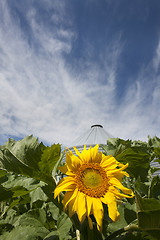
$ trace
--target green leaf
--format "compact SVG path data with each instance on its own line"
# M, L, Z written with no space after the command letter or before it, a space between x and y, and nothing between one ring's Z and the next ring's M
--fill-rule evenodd
M62 212L62 213L59 217L57 223L57 230L59 233L60 240L61 240L65 239L67 234L68 234L70 229L72 225L72 223L70 219L66 214Z
M148 212L149 211L155 211L160 210L160 200L158 200L154 198L142 198L138 192L136 190L135 192L135 196L137 208L138 213L140 211Z
M4 188L1 184L0 186L0 202L3 201L5 201L12 197L13 193L13 192L9 190Z
M138 223L139 227L144 231L148 232L149 234L157 239L159 239L160 229L160 220L159 222L160 216L160 200L158 200L154 198L141 198L141 197L136 191L135 193L137 207L138 221Z
M57 230L50 233L45 237L45 240L53 239L57 239L64 240L71 239L70 235L69 237L69 232L72 225L72 223L70 219L66 214L62 212L62 214L58 216L57 226ZM56 238L57 235L60 238Z
M130 175L132 177L138 178L139 175L141 179L143 182L146 178L150 167L150 162L153 158L152 154L151 153L150 147L146 142L138 141L125 140L117 138L109 138L111 139L107 139L107 146L102 146L102 147L105 151L107 155L112 155L120 162L125 163L123 164L129 163L129 168L128 166L127 171Z
M59 236L59 232L55 230L55 231L50 232L44 239L45 240L59 240L60 239Z
M9 209L6 215L5 219L1 219L0 223L1 221L1 223L5 223L8 224L6 223L13 225L16 220L19 216L17 216L17 214L16 210L12 209Z
M30 203L32 208L32 204L37 201L43 201L43 202L47 201L48 197L46 195L43 191L42 188L39 187L30 193L31 200Z
M149 190L149 197L152 198L157 198L157 200L159 195L160 197L160 177L158 176L156 176L152 179L151 184Z
M148 196L148 192L150 184L149 182L145 182L141 181L140 177L139 177L135 180L134 178L134 182L132 179L132 183L134 187L136 190L137 191L143 196Z
M52 174L54 177L56 175L57 169L62 160L64 156L65 151L64 153L64 150L62 154L61 152L61 155L59 159L56 163L53 169Z
M156 136L152 138L148 137L148 142L149 146L155 148L160 147L160 138L159 138Z
M54 167L57 163L60 158L61 150L60 144L55 144L50 147L46 147L43 151L43 153L41 157L41 161L39 162L39 166L40 170L48 175L52 175L52 172Z
M138 213L139 227L144 230L159 230L160 233L160 210L155 210L157 211L147 211L149 212L145 211L145 212L142 211Z
M33 136L28 136L23 139L19 141L9 140L5 145L1 146L0 155L0 168L9 172L13 172L18 174L22 174L22 175L40 180L45 182L54 188L56 185L54 179L53 181L52 172L53 168L59 159L61 151L61 148L59 144L51 146L52 147L46 147L41 143L39 144L37 138L33 138Z
M4 232L8 232L12 230L13 228L13 226L11 224L7 223L0 223L0 234L1 236Z
M131 176L132 177L138 178L140 175L141 180L144 181L146 180L148 173L148 171L150 167L150 154L144 149L140 147L132 147L125 150L121 153L116 156L116 159L121 162L125 163L129 163L129 165L127 169L127 171Z
M50 214L51 212L52 217L54 220L58 220L59 216L59 209L54 203L50 202L48 203L47 204L47 209L49 210L47 210Z
M6 175L8 173L4 170L1 170L0 168L0 178Z
M4 233L1 237L1 240L23 240L34 240L43 239L48 233L47 229L43 227L26 226L19 226L15 228L10 232L8 232Z
M148 142L150 146L153 150L153 154L155 158L154 160L159 163L160 163L160 138L159 138L155 136L154 138L150 138L150 136Z
M108 138L107 141L107 145L101 145L103 149L104 149L108 156L109 155L113 155L114 157L125 150L126 149L130 147L131 147L131 142L133 141L129 140L125 140L118 138Z
M37 226L35 225L40 226L44 226L46 221L46 214L44 209L32 209L25 213L20 216L14 224L14 226L20 226L18 225L25 226L23 225L29 226L27 225L33 226L31 225ZM30 219L31 221L28 220ZM34 224L33 222L34 220Z
M0 201L4 201L10 199L8 198L13 198L14 200L14 198L26 195L32 192L32 191L36 191L36 189L28 190L22 186L16 186L12 188L8 188L8 189L4 187L1 184L0 187Z
M156 162L160 163L160 147L156 147L158 148L154 148L154 152L156 157L155 162Z
M3 184L4 187L7 188L13 188L17 186L21 186L27 189L28 190L33 190L37 188L37 187L41 187L47 185L43 182L32 178L26 177L21 175L21 176L16 175L18 174L9 173L8 172L7 177L6 181Z

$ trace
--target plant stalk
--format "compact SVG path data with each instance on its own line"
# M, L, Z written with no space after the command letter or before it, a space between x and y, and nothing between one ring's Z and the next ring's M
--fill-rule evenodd
M117 236L125 232L130 231L139 231L140 230L138 226L135 224L130 224L132 225L127 225L127 226L118 230L114 232L106 238L105 239L105 240L109 240L113 239Z

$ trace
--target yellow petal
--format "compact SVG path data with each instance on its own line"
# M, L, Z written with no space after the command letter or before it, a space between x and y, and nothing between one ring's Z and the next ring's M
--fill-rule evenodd
M73 211L73 206L77 198L75 198L71 200L68 204L68 211L69 209L68 213L70 218L74 215L76 211L74 209Z
M75 191L70 191L72 192L66 192L62 201L63 205L63 211L65 211L68 203L70 200L74 192Z
M110 183L114 186L121 190L126 194L128 194L132 196L134 196L133 191L132 190L127 188L123 186L119 180L113 177L111 178L110 179Z
M72 177L65 177L61 179L58 184L57 187L59 187L67 183L74 184L76 184L76 182L74 178Z
M101 196L101 200L104 204L108 204L115 200L115 198L114 194L108 191L109 192L105 192L107 193L102 197Z
M82 162L81 155L81 154L75 146L73 146L74 149L76 154L81 160Z
M102 202L108 205L108 209L109 217L113 220L111 221L115 221L118 220L119 216L119 213L117 209L117 205L116 200L114 193L110 192L107 192L101 200Z
M73 212L77 212L78 210L78 202L79 194L80 192L78 190L77 197L74 199L76 200L72 202L72 210ZM70 205L70 204L69 203L69 205Z
M105 156L103 153L102 158L102 160L100 164L101 166L107 170L112 169L114 169L118 166L117 163L116 159L111 155Z
M77 210L78 217L80 222L82 223L82 220L83 222L85 215L86 217L86 211L87 213L86 208L86 195L82 192L79 193L78 202L78 212Z
M68 204L68 203L72 201L72 199L75 199L77 197L78 189L77 187L73 192L66 192L62 202L64 207L64 212L66 208Z
M79 156L78 157L76 156L68 149L69 151L69 155L66 151L66 164L68 168L68 170L73 171L73 172L77 170L77 169L81 164L82 161L81 160ZM78 152L78 150L74 147L76 152Z
M99 148L99 144L96 145L96 146L90 149L91 159L90 161L92 162L96 162L99 163L100 162L99 159L100 161L99 157L98 148Z
M69 217L73 217L71 216L75 215L73 214L77 212L77 201L79 193L78 189L76 189L74 193L74 195L77 197L73 198L72 199L68 204L69 216Z
M124 167L117 169L113 170L109 170L107 175L109 176L113 175L111 176L114 176L120 173L120 172L125 174L124 175L127 173L126 172L122 172L122 171L128 167L128 163L124 165L122 166Z
M74 177L75 175L76 174L71 171L70 172L67 166L67 164L66 164L63 166L58 167L59 170L66 175Z
M91 153L90 152L91 146L87 151L86 146L85 144L84 148L81 153L81 157L82 161L86 162L86 163L90 162L91 158Z
M76 169L79 168L81 166L82 162L80 158L76 156L72 156L72 166L74 167L74 171L78 170Z
M55 198L61 193L59 192L66 191L72 191L76 188L76 184L73 178L71 177L67 177L63 179L62 179L61 183L57 185L57 186L54 191L54 198Z
M131 198L135 195L133 194L129 195L131 196L122 193L116 188L112 186L109 188L109 191L113 193L116 197L117 198L121 199L122 198Z
M113 221L117 221L119 219L120 215L117 208L116 198L115 200L108 204L108 210L109 216L112 220Z
M92 210L97 223L97 228L100 232L102 231L102 227L103 213L103 208L101 200L98 198L93 198L93 203Z
M62 166L58 167L58 168L62 173L66 174L66 173L68 170L67 165Z
M65 151L66 155L66 164L69 171L74 171L74 166L73 168L71 157L72 155L67 153L67 151Z
M92 200L93 198L89 196L86 196L86 200L87 214L88 221L90 229L93 229L93 224L91 219L89 215L91 214L92 204L93 201Z
M108 174L108 177L114 177L112 176L116 177L121 183L123 177L125 177L123 176L129 177L129 174L127 172L123 171L119 172L114 173L116 174Z
M87 212L87 216L89 216L91 212L92 206L93 201L92 200L93 198L89 196L86 196Z

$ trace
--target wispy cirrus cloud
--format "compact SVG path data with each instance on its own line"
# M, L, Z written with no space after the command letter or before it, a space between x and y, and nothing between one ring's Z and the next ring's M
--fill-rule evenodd
M160 98L160 86L159 63L159 43L155 47L155 51L152 58L148 64L142 66L137 77L134 82L130 83L127 89L127 91L122 102L120 103L118 114L120 118L119 123L115 129L115 132L121 132L121 137L129 138L129 135L136 139L147 140L148 135L155 136L155 135L159 136L160 132L159 124L160 122L160 110L159 106ZM123 129L123 131L120 130L121 126Z
M67 145L74 139L93 124L98 123L102 124L112 135L124 138L136 138L145 139L147 135L156 133L159 120L157 111L159 99L158 86L159 78L158 74L159 58L159 51L157 46L155 54L149 65L143 66L136 80L127 87L121 100L117 98L117 83L119 80L118 70L121 63L121 54L125 46L122 42L120 33L115 38L111 43L106 45L103 50L99 54L98 61L92 59L92 55L95 50L90 46L85 60L80 58L76 61L77 68L68 61L66 56L71 55L73 45L75 41L78 41L78 34L75 27L72 26L72 17L68 15L65 1L55 1L54 10L52 5L52 1L46 0L42 10L49 11L47 21L43 18L40 10L31 4L28 4L25 9L25 20L28 27L26 31L22 27L21 18L12 14L12 10L6 2L1 2L0 22L4 24L0 24L0 86L1 90L0 99L0 123L1 141L6 140L9 135L18 137L22 137L26 135L33 134L49 144L59 142ZM153 85L150 81L151 74L153 77ZM149 95L150 101L147 101Z
M109 109L111 105L109 95L114 89L114 83L115 79L113 66L109 70L106 63L106 71L101 73L101 70L98 64L87 63L83 64L83 72L77 76L67 69L65 65L65 61L63 57L64 52L68 53L71 49L73 40L76 36L76 33L66 30L62 28L54 30L53 32L37 22L37 15L38 13L36 9L29 9L26 15L28 20L34 41L30 44L23 34L18 21L12 18L7 4L3 4L3 14L0 19L5 22L5 28L0 28L0 42L1 50L0 63L1 72L0 79L0 84L3 91L0 97L1 105L1 135L8 135L21 136L32 133L47 142L69 142L73 135L73 129L79 126L83 127L99 119L100 115L103 115L102 106L107 99ZM99 84L99 80L107 78L106 84ZM58 16L51 17L58 22ZM105 94L105 99L101 96Z

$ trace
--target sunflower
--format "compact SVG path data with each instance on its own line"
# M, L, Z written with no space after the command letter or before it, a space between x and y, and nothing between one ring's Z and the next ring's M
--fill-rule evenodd
M86 216L88 219L90 229L94 228L90 215L93 214L96 220L98 230L102 232L102 223L104 210L103 209L103 204L107 204L108 208L108 213L111 220L115 221L119 219L120 215L117 208L117 200L124 198L122 197L132 198L134 195L132 191L121 184L122 178L124 175L129 177L128 173L122 170L127 168L128 164L124 165L120 163L111 155L107 156L102 153L98 151L99 145L97 144L96 146L87 150L85 145L81 153L74 147L76 154L75 156L69 149L69 155L66 151L66 164L58 168L67 176L60 180L54 192L54 198L59 197L60 192L65 192L65 194L62 202L64 207L64 211L68 208L68 213L71 218L76 212L81 223L85 220Z

